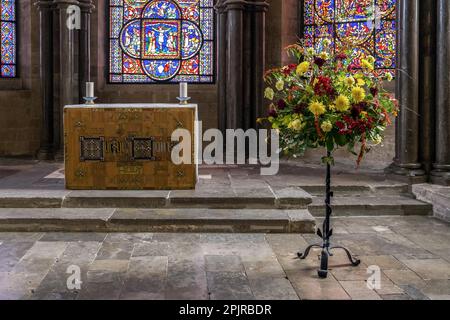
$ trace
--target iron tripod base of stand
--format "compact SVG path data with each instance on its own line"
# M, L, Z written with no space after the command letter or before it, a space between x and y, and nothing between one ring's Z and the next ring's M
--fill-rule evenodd
M327 278L328 272L328 259L333 256L332 251L337 249L344 250L349 260L353 266L357 266L362 262L358 259L355 259L347 248L339 246L330 247L324 244L323 245L317 244L311 245L305 249L303 253L300 252L297 254L299 259L306 259L310 252L314 248L322 248L320 263L320 268L318 271L318 276L321 278Z
M317 231L317 235L322 239L322 244L315 244L307 247L303 253L300 252L297 254L299 259L306 259L310 252L312 248L322 248L320 268L318 271L318 276L321 278L326 278L328 274L328 261L329 257L333 256L332 251L337 249L344 250L349 260L353 266L357 266L362 262L358 259L355 259L347 248L340 246L331 246L330 241L333 231L330 227L330 222L332 213L331 200L333 196L333 192L331 192L331 166L328 160L327 162L326 185L326 197L325 201L326 207L326 215L323 224L322 232L319 228ZM331 159L331 153L329 151L326 158Z

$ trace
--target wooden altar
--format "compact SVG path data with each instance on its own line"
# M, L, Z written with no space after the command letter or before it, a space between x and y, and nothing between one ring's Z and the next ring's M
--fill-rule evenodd
M114 189L131 190L154 189L190 189L195 188L197 176L197 167L195 163L196 145L195 122L197 115L197 106L193 104L186 105L172 104L101 104L97 105L72 105L64 107L64 124L65 166L66 188L71 189ZM171 160L171 152L173 145L178 143L171 141L172 132L179 128L187 129L191 134L191 164L174 165Z

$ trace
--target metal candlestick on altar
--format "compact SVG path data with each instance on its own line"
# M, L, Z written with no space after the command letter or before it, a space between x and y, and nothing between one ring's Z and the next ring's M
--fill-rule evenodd
M315 244L307 247L303 253L299 252L297 256L301 259L306 259L310 252L312 248L322 248L321 254L320 265L320 269L318 270L318 274L320 278L326 278L328 273L328 258L334 255L330 251L337 249L344 250L348 258L353 266L358 266L362 262L358 259L355 259L347 248L340 246L331 246L330 239L332 235L333 231L330 227L330 221L332 213L331 200L333 196L333 192L331 190L331 166L329 162L327 162L326 181L326 197L325 201L326 207L326 215L323 224L322 230L317 229L317 234L322 240L322 244ZM327 157L330 158L331 157L331 153L327 151Z

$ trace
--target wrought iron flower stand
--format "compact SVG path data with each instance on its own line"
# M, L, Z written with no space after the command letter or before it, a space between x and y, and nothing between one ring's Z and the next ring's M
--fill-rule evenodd
M322 244L314 244L307 247L303 253L301 252L298 253L298 258L302 259L306 259L310 252L314 248L322 248L321 256L320 261L320 268L318 271L318 276L321 278L326 278L328 274L328 259L333 256L332 251L337 249L344 250L348 258L353 266L358 266L361 261L353 257L353 256L347 248L340 246L331 246L330 240L334 230L330 226L331 214L332 216L331 198L333 197L333 193L331 190L331 165L327 160L326 183L326 197L325 201L326 207L326 214L321 231L319 227L317 230L317 234L322 240ZM326 157L330 158L332 153L328 152Z

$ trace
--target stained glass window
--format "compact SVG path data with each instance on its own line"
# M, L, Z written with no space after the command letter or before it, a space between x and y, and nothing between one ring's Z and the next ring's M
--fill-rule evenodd
M17 41L16 10L16 0L1 0L0 7L0 20L1 46L0 50L1 54L0 65L0 78L13 78L17 76L16 56L17 46Z
M109 24L110 28L109 55L109 82L114 83L140 83L173 82L210 83L214 82L214 17L213 0L109 0Z
M352 49L355 64L359 66L361 55L371 55L376 58L375 66L381 72L390 72L394 75L396 52L396 0L302 0L304 5L303 10L304 37L307 46L311 46L320 51L323 47L323 39L329 39L335 51L341 51L347 49Z

